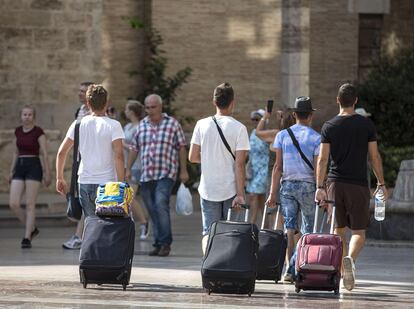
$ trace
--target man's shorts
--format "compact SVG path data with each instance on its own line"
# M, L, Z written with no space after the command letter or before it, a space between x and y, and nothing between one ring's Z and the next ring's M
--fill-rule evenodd
M338 182L328 182L328 196L335 201L336 211L335 215L336 221L336 227L341 228L348 227L353 230L364 230L368 227L370 219L369 207L370 199L370 191L368 186L364 186Z
M17 180L32 180L41 182L43 175L42 170L42 166L39 157L18 157L15 165L13 174L12 179Z

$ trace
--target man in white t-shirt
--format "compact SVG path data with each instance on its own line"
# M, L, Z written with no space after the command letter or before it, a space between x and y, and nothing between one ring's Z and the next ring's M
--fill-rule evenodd
M95 203L97 187L103 183L113 181L123 181L125 177L124 172L124 164L122 140L124 139L124 133L120 123L106 116L107 100L107 92L102 85L90 85L86 93L86 98L87 104L92 113L82 118L79 129L79 150L81 157L81 161L78 173L78 180L80 192L80 201L85 217L95 215ZM57 154L56 165L56 190L61 194L65 195L68 191L68 187L64 177L64 167L67 155L74 143L74 132L76 121L71 124L64 140L60 146Z
M206 235L211 224L216 221L225 219L230 206L238 208L240 204L245 204L245 196L244 192L245 180L245 162L247 151L250 149L247 129L243 124L231 117L235 104L233 87L227 83L223 83L216 87L214 91L213 103L216 108L216 113L214 117L209 117L199 120L194 129L189 154L189 160L194 163L201 163L201 175L200 184L198 189L200 196L200 202L202 211L203 235ZM218 127L221 129L229 147L228 149L220 136Z

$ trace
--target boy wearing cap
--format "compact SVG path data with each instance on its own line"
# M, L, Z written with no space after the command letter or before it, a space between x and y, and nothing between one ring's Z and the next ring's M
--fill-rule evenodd
M299 210L301 213L301 230L302 234L311 232L313 227L315 208L314 196L316 188L314 167L319 154L320 140L320 134L310 127L314 110L312 107L311 101L309 97L297 97L295 103L293 110L293 115L296 120L296 124L286 129L279 132L276 136L273 147L276 149L276 161L272 173L272 179L269 197L266 202L267 206L273 206L276 201L277 193L280 187L280 197L281 209L284 219L288 237L287 258L288 263L294 251L294 235L297 228ZM289 267L284 277L284 281L293 281L293 267Z

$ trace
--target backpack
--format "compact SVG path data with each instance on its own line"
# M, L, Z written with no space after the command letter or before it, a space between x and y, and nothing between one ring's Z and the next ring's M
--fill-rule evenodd
M97 191L97 197L95 201L96 206L96 210L95 212L97 216L129 217L130 213L130 205L133 198L133 190L128 183L120 182L107 182L107 183L99 185Z

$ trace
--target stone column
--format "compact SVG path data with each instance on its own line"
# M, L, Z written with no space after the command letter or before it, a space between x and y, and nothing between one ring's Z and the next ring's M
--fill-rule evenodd
M282 0L282 40L281 67L282 75L281 95L282 103L288 106L292 107L297 96L304 96L309 95L309 39L310 13L309 0Z
M118 1L104 1L103 6L102 22L103 26L102 36L102 46L103 64L106 74L104 78L103 83L108 89L110 97L110 105L115 106L119 112L123 109L127 98L136 96L142 88L142 79L139 75L131 76L131 71L142 71L144 51L143 45L145 40L143 29L132 29L125 18L130 17L134 17L144 21L146 17L147 1L139 0L120 0Z

